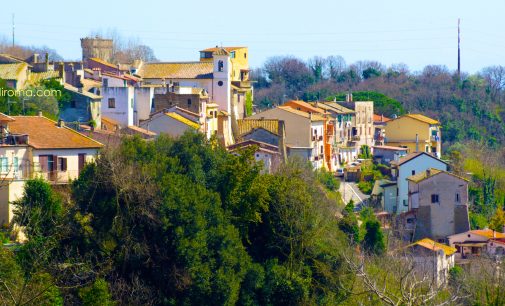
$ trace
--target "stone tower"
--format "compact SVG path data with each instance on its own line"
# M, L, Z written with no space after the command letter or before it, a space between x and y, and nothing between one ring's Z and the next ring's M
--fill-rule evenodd
M112 62L113 50L113 39L92 38L81 38L82 58L84 63L89 58L98 58L108 62Z

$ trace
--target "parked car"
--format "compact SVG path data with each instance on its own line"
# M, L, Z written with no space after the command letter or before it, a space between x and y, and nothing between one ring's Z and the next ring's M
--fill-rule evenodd
M335 176L338 177L343 177L344 175L344 169L342 168L338 169L337 169L335 173Z

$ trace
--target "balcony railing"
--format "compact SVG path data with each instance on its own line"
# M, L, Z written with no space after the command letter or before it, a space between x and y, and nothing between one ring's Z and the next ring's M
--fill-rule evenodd
M360 136L356 135L354 136L352 136L351 140L354 141L360 141Z
M440 137L437 135L432 135L431 137L431 141L436 142L440 141Z

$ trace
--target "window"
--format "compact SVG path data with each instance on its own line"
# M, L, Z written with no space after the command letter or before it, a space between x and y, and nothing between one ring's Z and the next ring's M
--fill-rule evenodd
M212 52L200 52L200 58L212 58Z
M223 81L218 81L218 86L223 86L224 82L223 84Z
M232 58L235 58L236 54L235 51L233 51L230 53L230 57Z
M192 101L193 100L189 99L187 101L187 106L190 107L191 107L192 103Z
M456 202L459 203L460 203L460 194L458 193L456 193Z
M63 172L67 171L67 158L58 158L58 169L59 171L63 171Z
M320 153L323 154L323 146L321 146L320 149Z
M219 72L223 72L224 70L224 62L221 60L219 60L218 63L218 70Z
M415 175L416 171L415 173L415 170L412 170L411 174L412 172L412 175Z
M425 148L425 152L430 152L429 148L427 145Z
M103 87L108 87L108 80L109 79L105 78L103 80Z
M70 103L70 107L72 108L76 108L76 101L74 100L73 99Z
M7 173L9 169L8 168L8 158L6 157L1 157L0 160L0 172L3 173Z
M14 157L13 160L13 171L16 172L19 170L19 161L18 157Z
M54 160L55 160L54 156L52 155L41 155L39 156L39 160L40 170L43 172L49 172L55 170Z
M247 58L247 53L244 53L244 58Z
M436 204L439 203L439 195L437 194L432 194L431 197L431 202L432 204Z
M132 97L130 101L131 107L132 109L134 106L134 100Z
M109 98L108 101L108 108L113 108L117 107L115 105L115 98Z

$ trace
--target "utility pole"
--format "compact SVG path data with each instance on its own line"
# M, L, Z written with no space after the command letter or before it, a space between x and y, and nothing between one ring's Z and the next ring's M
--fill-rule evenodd
M458 18L458 60L457 67L458 77L461 81L461 62L460 45L460 18Z
M13 12L12 17L12 47L14 47L15 43L15 15Z

